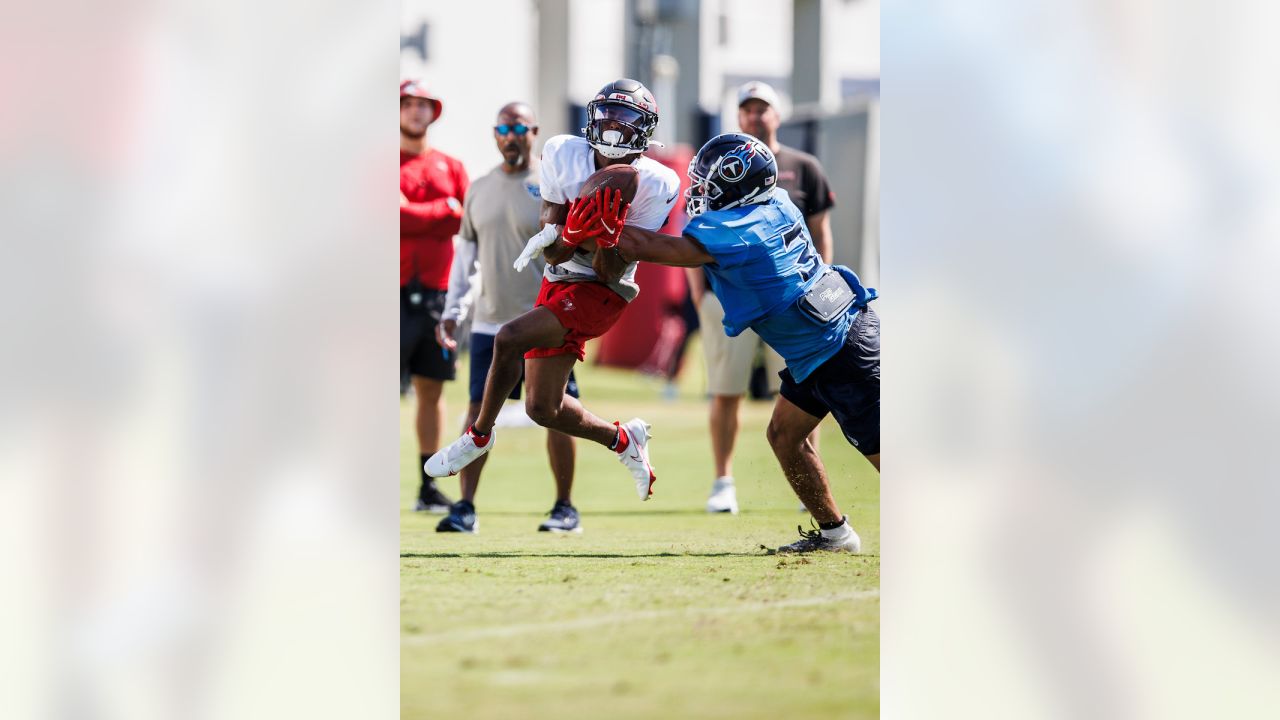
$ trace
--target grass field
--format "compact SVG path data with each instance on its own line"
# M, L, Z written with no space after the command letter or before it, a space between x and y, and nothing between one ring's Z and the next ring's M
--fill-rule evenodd
M624 467L599 446L579 440L574 502L582 515L583 535L564 535L535 532L554 499L541 428L501 428L477 496L478 535L435 534L436 516L410 512L419 482L410 401L401 404L401 702L403 718L726 718L804 717L874 718L879 716L879 477L846 442L831 419L823 423L822 451L840 504L861 536L863 555L767 556L761 548L792 542L799 523L809 526L762 436L772 404L745 402L735 470L742 513L738 516L708 515L701 509L713 478L699 349L693 346L676 399L663 400L661 383L633 373L579 365L579 380L586 407L610 420L641 416L654 425L651 458L659 478L650 502L640 503ZM465 356L456 382L447 385L450 422L465 409ZM440 487L456 498L457 479L445 479Z

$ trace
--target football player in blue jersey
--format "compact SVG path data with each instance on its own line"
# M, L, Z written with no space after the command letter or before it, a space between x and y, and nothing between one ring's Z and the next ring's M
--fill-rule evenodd
M801 532L801 541L779 548L779 552L842 551L859 552L861 542L832 497L823 462L806 438L829 412L834 415L846 438L879 470L879 320L867 304L876 298L876 290L864 288L852 269L824 264L816 251L800 211L777 186L777 161L766 145L751 136L729 132L709 140L690 162L686 207L690 219L679 238L627 226L613 250L628 262L637 260L675 266L702 266L709 285L725 309L724 328L731 337L749 327L786 359L781 390L766 436L791 486L819 525L818 531Z

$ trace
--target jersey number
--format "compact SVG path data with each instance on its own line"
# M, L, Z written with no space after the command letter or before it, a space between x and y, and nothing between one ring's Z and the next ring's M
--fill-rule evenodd
M816 271L820 265L819 259L812 243L803 233L803 227L802 223L798 223L782 236L784 247L790 248L797 241L802 244L796 263L802 280L808 280Z

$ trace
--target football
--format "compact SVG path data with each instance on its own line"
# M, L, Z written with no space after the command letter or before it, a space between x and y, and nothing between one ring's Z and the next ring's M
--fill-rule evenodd
M629 203L634 200L638 187L638 171L630 165L621 164L608 166L598 171L589 177L583 185L579 194L579 198L589 198L598 190L602 188L621 190L623 202Z
M629 203L634 200L638 187L638 171L630 165L621 164L608 166L596 172L585 181L579 193L579 199L587 199L593 196L597 190L604 189L610 190L615 189L621 190L624 203ZM578 247L580 252L588 253L596 251L595 240L587 240Z

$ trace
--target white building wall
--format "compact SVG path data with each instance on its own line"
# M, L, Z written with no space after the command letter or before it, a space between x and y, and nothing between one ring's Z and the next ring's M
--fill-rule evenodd
M414 32L422 20L429 22L429 60L424 64L414 51L401 52L401 77L421 77L429 88L441 98L444 108L440 121L431 126L428 136L430 144L462 161L470 177L477 177L501 161L491 131L497 111L506 103L517 100L533 103L535 96L535 74L536 8L533 0L487 0L483 2L426 0L404 0L402 7L402 33Z
M703 0L701 22L704 41L700 95L705 110L720 111L722 127L727 131L737 129L736 108L736 82L733 78L748 77L774 80L790 76L791 67L792 3L788 0ZM778 87L780 91L785 94L785 87Z
M791 0L702 0L702 24L703 52L700 97L705 109L721 111L722 127L736 130L736 79L745 76L773 81L782 98L782 114L787 117L790 110L789 80L792 67L793 6ZM821 100L826 107L838 107L841 102L841 81L846 78L877 80L880 73L879 42L880 0L823 0L823 60L825 73ZM726 43L721 44L721 17L723 13Z
M625 76L625 46L623 36L625 21L625 0L570 0L570 36L572 40L570 54L569 100L583 106L593 98L598 90L606 84Z
M420 76L445 102L444 116L430 131L430 143L460 158L473 177L499 162L489 129L499 107L513 100L536 100L537 0L486 0L482 2L427 0L403 0L403 32L412 32L423 19L429 23L429 61L424 64L412 50L401 54L402 77ZM736 129L736 80L745 76L778 80L785 116L789 108L788 86L792 62L792 0L701 0L701 36L703 40L699 98L705 110L720 110L723 129ZM570 0L569 99L584 105L603 84L624 75L624 0ZM879 78L879 0L823 0L824 105L839 106L841 78ZM725 43L721 43L721 15L724 15Z
M880 77L880 0L823 0L823 62L825 73L822 91L822 104L829 109L840 106L841 101L841 80L845 78L876 80Z

